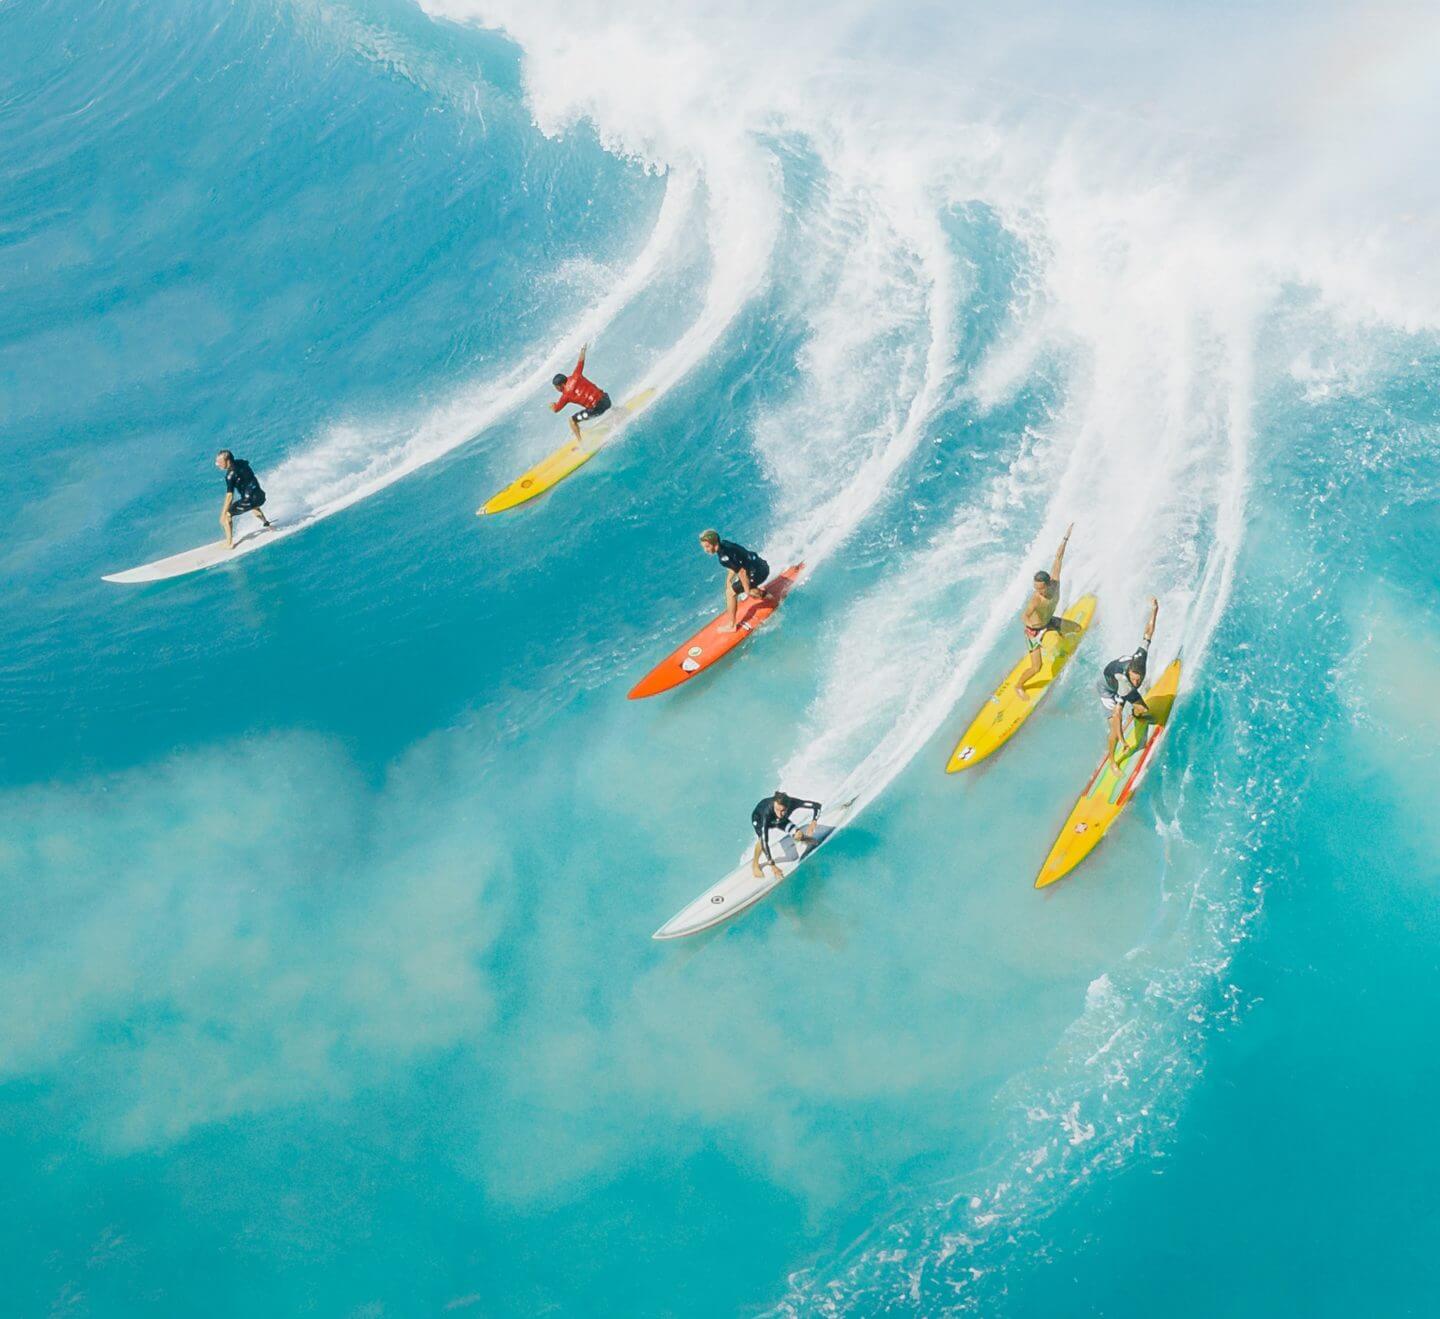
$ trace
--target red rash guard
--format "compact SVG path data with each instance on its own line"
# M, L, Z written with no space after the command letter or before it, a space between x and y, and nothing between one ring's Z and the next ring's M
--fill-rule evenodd
M578 404L581 408L589 409L598 405L605 392L583 375L584 359L583 354L573 372L565 381L559 400L552 405L552 411L559 413L568 404Z

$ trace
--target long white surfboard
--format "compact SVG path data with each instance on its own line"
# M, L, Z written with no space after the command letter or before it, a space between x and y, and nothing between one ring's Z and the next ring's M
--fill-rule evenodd
M680 911L653 934L654 939L669 939L689 936L714 927L737 915L767 896L837 833L849 819L857 799L853 798L837 807L822 811L818 829L823 832L815 846L801 856L788 837L780 846L783 851L772 848L783 877L777 878L766 866L758 879L752 872L753 843L744 854L737 868Z
M302 529L316 519L311 518L280 524L273 521L270 529L258 525L237 531L233 547L229 547L221 540L134 568L103 576L103 580L116 583L133 584L154 582L185 575L224 564Z

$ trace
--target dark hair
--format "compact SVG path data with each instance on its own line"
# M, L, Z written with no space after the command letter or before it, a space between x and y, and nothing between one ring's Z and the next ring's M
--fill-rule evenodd
M1137 651L1131 658L1127 666L1127 673L1132 673L1142 678L1147 674L1147 659L1145 651Z
M1034 576L1034 581L1044 584L1049 584L1052 579L1050 575L1047 571L1042 569L1037 571Z
M565 375L557 373L552 379L552 384L557 388L563 389L566 383L567 379Z
M227 449L222 449L216 453L216 458L223 458L229 461L233 461L233 455L231 451Z

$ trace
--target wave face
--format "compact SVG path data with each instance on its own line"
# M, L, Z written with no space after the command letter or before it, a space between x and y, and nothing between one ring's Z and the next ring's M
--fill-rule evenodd
M1409 7L1291 16L1081 8L961 14L949 6L694 4L672 16L623 0L592 13L544 0L157 0L0 5L1 583L14 621L0 668L0 980L8 1287L23 1312L810 1314L1271 1313L1304 1277L1310 1313L1417 1312L1440 1290L1413 1206L1438 1157L1358 1135L1357 1086L1404 1115L1426 1100L1420 1073L1345 1041L1421 1039L1437 910L1433 678L1440 675L1437 341L1435 17ZM1040 897L1031 878L1103 743L1093 670L1134 645L1149 595L1162 600L1154 657L1187 666L1174 732L1128 819L1076 876ZM1014 656L1025 583L1073 521L1065 592L1096 591L1100 615L1071 674L1004 756L956 781L939 773L955 737ZM856 824L766 905L694 947L654 946L648 933L731 866L754 800L774 787L859 807ZM765 639L674 699L628 705L625 690L720 600L694 535L707 525L811 571ZM656 393L616 444L541 502L477 524L473 508L562 440L547 381L589 341L591 373L617 397ZM254 462L278 515L308 529L237 567L133 592L98 577L214 537L219 446ZM1339 1280L1323 1232L1281 1232L1337 1184L1368 1204L1362 1263ZM1325 1140L1391 1179L1392 1196L1307 1155ZM1209 1248L1177 1262L1171 1224Z

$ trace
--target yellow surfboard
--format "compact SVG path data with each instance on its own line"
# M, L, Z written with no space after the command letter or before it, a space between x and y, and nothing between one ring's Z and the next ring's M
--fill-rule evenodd
M516 507L547 491L587 462L607 443L621 424L648 404L655 396L656 391L651 388L616 406L591 427L582 429L582 440L578 443L572 438L490 499L477 510L478 515L494 514Z
M1112 756L1104 758L1065 823L1035 881L1036 888L1046 887L1069 873L1097 846L1134 794L1165 733L1176 696L1181 673L1181 662L1177 657L1144 695L1151 718L1134 720Z
M1021 700L1015 693L1015 685L1029 664L1028 654L1017 663L987 702L957 743L946 766L947 774L972 767L994 752L1013 736L1049 692L1052 683L1074 653L1092 620L1096 605L1095 595L1085 595L1060 616L1060 633L1045 633L1042 642L1042 662L1040 670L1024 685L1029 700Z

